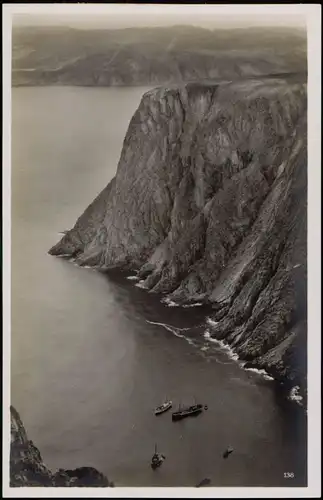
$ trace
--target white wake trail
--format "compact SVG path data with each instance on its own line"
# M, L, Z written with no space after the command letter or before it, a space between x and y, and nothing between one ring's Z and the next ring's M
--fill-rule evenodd
M186 331L192 329L190 328L185 328L173 327L173 326L162 323L146 320L146 322L150 323L151 324L158 325L163 327L170 331L176 330L181 331Z
M187 331L191 329L192 328L182 328L174 327L170 325L163 323L155 322L147 320L146 321L146 322L154 325L160 326L164 328L172 333L176 336L184 339L191 345L195 345L194 341L189 338L185 337L185 335L182 335L178 332Z

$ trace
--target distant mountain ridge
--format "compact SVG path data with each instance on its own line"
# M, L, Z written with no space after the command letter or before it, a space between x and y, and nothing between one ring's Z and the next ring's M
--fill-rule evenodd
M52 27L14 27L12 38L12 85L71 85L94 86L163 84L180 83L204 79L225 78L231 79L249 76L306 71L306 35L301 29L273 28L224 29L212 31L204 28L189 26L180 26L153 28L132 28L108 30L96 29L88 30L54 26Z

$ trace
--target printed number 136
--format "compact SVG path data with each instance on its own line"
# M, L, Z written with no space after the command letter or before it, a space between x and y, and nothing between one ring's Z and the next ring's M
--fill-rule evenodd
M292 472L284 472L284 478L291 479L289 478L294 478L294 473Z

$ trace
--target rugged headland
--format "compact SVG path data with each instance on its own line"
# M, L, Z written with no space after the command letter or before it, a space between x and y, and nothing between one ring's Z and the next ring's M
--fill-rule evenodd
M11 420L11 435L10 458L10 487L45 487L108 487L114 485L105 476L92 467L83 467L72 470L60 469L56 472L50 471L43 462L41 455L38 449L31 440L29 440L25 429L19 414L15 408L10 406Z
M214 309L208 329L214 338L227 342L250 367L264 368L277 379L293 386L306 387L307 299L307 90L304 74L291 77L246 79L237 82L223 83L187 84L158 88L145 94L129 125L115 177L78 219L75 225L50 251L51 255L73 257L80 266L86 265L105 271L117 268L137 272L145 287L152 292L162 293L173 301L181 303L205 302Z

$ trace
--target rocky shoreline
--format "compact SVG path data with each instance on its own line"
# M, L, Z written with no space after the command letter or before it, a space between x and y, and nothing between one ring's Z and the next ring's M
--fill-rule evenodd
M71 470L61 469L55 472L51 471L44 463L39 450L32 441L28 439L27 433L19 414L15 408L10 406L11 422L10 466L10 487L111 487L115 486L104 475L92 467L83 467Z

